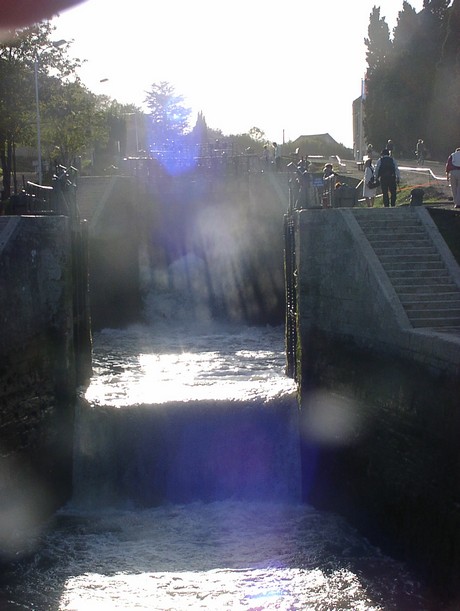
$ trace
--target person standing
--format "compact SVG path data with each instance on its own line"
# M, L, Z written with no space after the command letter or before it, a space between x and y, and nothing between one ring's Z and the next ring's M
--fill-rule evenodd
M277 142L273 142L273 146L274 162L276 171L280 171L281 167L281 156Z
M363 188L363 196L366 201L367 207L373 207L374 205L375 198L377 187L373 187L369 186L370 181L375 181L374 169L372 164L372 160L369 156L365 161L364 167Z
M460 148L456 148L456 150L452 153L449 156L446 163L446 175L449 182L450 179L450 184L452 192L454 204L454 208L460 208Z
M420 167L424 165L425 153L425 147L424 142L422 139L418 139L416 146L416 151L417 163Z
M267 144L265 144L263 148L263 158L264 168L268 170L270 167L270 161L271 163L270 156L270 152Z
M323 181L332 175L335 175L335 173L333 169L333 164L331 163L326 163L323 169Z
M394 145L392 140L390 139L388 139L385 149L388 150L388 153L390 157L393 157L394 149Z
M397 186L400 180L400 174L399 169L394 159L390 155L388 149L383 149L380 157L376 164L375 173L375 177L380 180L380 184L382 192L384 207L394 207L396 203L396 198Z

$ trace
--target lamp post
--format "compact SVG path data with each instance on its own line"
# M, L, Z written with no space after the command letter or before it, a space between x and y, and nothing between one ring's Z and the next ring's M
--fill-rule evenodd
M39 57L37 51L35 55L34 66L35 94L36 112L37 140L38 185L41 185L43 180L41 145L41 123L40 119L39 96L38 70L39 64ZM52 46L57 48L68 42L65 40L61 40L54 42L43 50L53 47Z

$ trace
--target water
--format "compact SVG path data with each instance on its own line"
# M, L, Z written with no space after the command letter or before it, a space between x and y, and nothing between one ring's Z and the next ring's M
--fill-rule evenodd
M279 328L214 327L208 323L194 328L180 324L173 326L165 323L121 331L105 330L94 337L94 377L79 407L75 473L75 498L51 520L46 534L30 559L19 562L4 577L0 600L0 610L29 609L44 611L227 609L238 610L408 610L429 608L419 584L404 566L381 553L338 516L301 504L295 393L293 382L284 376L283 330Z

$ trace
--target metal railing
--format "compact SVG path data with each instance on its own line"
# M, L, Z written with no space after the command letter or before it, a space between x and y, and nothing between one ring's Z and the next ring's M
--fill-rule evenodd
M286 306L285 331L286 367L286 375L297 380L297 277L295 245L295 228L293 214L289 213L284 216L284 257Z
M67 168L63 166L57 166L55 175L53 175L52 186L41 185L30 181L26 182L21 192L11 196L9 204L6 211L7 215L60 215L69 216L72 220L79 221L79 216L76 195L78 171L74 167Z

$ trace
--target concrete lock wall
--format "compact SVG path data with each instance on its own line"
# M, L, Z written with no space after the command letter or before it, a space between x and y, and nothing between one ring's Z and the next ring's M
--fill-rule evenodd
M140 244L145 240L140 215L143 199L133 176L79 177L77 192L77 201L80 217L86 219L88 224L90 283L90 304L92 328L96 330L106 327L119 327L140 320L141 306L139 270L139 258Z
M297 213L295 235L298 282L298 345L304 499L321 507L341 512L376 541L417 566L430 580L444 589L458 590L460 570L460 453L457 435L459 428L459 344L457 338L425 330L412 329L387 280L376 263L375 256L347 210L310 210Z
M5 289L0 292L1 326L0 331L0 493L2 501L0 508L0 560L16 558L32 546L44 520L70 498L72 477L73 431L76 379L73 328L73 288L71 234L68 217L0 217L0 284Z

